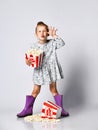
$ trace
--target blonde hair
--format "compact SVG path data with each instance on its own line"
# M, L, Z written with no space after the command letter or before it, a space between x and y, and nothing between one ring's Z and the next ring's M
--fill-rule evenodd
M45 26L45 27L47 31L48 32L49 32L48 25L41 21L39 21L36 26L35 30L35 34L37 31L37 27L40 26Z

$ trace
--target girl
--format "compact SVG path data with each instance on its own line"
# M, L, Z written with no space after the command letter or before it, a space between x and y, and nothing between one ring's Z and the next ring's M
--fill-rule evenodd
M32 115L33 113L33 105L36 98L40 92L41 86L42 85L46 83L48 83L50 87L50 90L53 96L54 96L54 101L55 99L56 104L62 108L61 116L69 116L69 113L64 110L63 105L63 95L60 95L58 92L56 85L56 81L59 79L63 78L62 68L61 67L58 61L57 54L56 55L56 50L65 45L64 41L56 34L57 31L58 30L53 27L49 27L44 23L40 21L39 23L38 21L35 31L35 33L38 40L36 44L35 42L33 45L34 48L43 50L44 54L43 61L42 65L38 68L34 68L33 79L34 84L34 88L31 95L27 95L26 97L26 101L24 109L19 113L16 115L19 117L24 117L28 115ZM29 66L31 65L32 61L29 59L30 60L25 59L26 64ZM51 39L47 40L48 36L50 36L53 38Z

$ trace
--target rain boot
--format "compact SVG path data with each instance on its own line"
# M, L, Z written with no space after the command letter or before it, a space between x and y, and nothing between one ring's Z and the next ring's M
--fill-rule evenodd
M24 109L19 113L18 112L17 117L21 118L22 117L29 116L27 115L32 115L33 113L33 106L35 99L33 96L28 96L30 95L26 96L26 101Z
M63 95L60 95L58 94L54 96L54 97L56 104L62 108L61 116L67 117L68 115L69 117L69 113L64 110L63 105Z

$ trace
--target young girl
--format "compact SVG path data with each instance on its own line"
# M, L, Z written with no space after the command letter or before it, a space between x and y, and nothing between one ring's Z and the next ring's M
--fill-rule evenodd
M59 79L63 78L62 68L61 67L58 61L57 54L56 55L56 50L65 45L64 41L56 34L57 29L56 29L53 27L48 27L45 23L41 22L38 22L35 31L35 33L38 40L38 42L33 44L32 47L43 50L44 54L42 65L38 68L34 68L33 79L34 84L34 88L31 95L27 95L26 97L26 101L24 109L19 113L16 115L19 117L23 117L34 114L33 113L33 105L36 98L40 92L41 86L42 85L46 83L48 83L49 84L50 90L52 94L57 105L61 107L62 109L61 116L69 116L69 113L64 110L63 105L63 95L60 95L58 92L56 85L56 81ZM25 59L27 65L30 66L32 62L29 58L29 60ZM48 36L50 36L53 38L49 40L47 40Z

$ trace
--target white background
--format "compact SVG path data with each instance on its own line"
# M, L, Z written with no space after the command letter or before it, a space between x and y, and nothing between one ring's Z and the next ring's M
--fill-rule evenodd
M1 110L10 108L19 111L23 108L26 94L31 94L33 88L32 73L33 72L32 68L27 66L24 61L25 52L32 44L36 39L34 35L34 31L37 21L43 21L48 25L56 27L58 30L58 35L62 37L66 44L65 46L57 51L59 59L63 69L65 78L57 82L59 92L64 95L64 106L68 109L75 109L80 106L89 105L98 105L98 35L98 1L96 0L37 0L0 0L0 55L1 59L0 66L0 108ZM49 90L49 86L45 84L42 88L41 92L37 98L34 107L34 111L36 112L40 110L42 106L42 102L48 99L54 101L52 96Z

